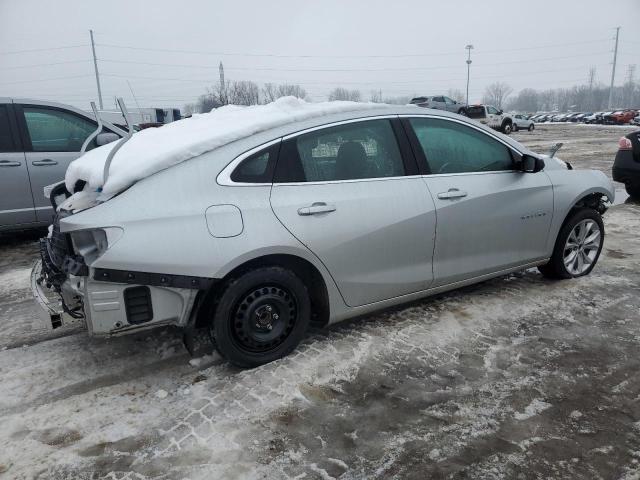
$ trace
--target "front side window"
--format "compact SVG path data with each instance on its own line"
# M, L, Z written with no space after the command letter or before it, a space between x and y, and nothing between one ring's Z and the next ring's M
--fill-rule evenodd
M490 106L486 108L489 114L497 114L498 112L499 111L495 108Z
M505 145L488 135L471 127L455 122L445 120L426 118L412 118L410 122L421 146L432 174L444 174L512 170L514 166L510 151Z
M438 97L433 97L433 101L436 102L444 103L442 102L444 102L444 98L440 96Z
M455 104L455 101L452 99L448 97L444 97L445 102L448 104Z
M85 118L70 112L49 108L24 106L23 111L32 146L33 151L48 152L79 152L86 138L95 130L97 125Z
M317 182L374 178L401 176L405 174L403 162L392 126L389 120L370 120L325 128L295 137L283 143L276 178L280 182Z

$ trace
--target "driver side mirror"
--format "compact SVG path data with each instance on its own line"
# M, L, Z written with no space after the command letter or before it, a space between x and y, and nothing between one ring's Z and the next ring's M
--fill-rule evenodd
M498 110L497 114L500 115L504 114L503 113L503 110Z
M529 173L536 173L544 169L545 165L544 160L533 156L525 154L521 159L520 166L522 172Z

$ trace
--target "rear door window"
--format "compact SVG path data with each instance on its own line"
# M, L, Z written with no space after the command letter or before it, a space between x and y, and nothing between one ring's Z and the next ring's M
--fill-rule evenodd
M97 125L91 121L72 112L51 108L25 105L23 108L24 116L33 151L38 152L79 152L86 138L96 129Z
M403 176L405 172L402 156L390 121L385 119L356 122L325 128L292 138L283 143L277 169L276 182L319 182Z

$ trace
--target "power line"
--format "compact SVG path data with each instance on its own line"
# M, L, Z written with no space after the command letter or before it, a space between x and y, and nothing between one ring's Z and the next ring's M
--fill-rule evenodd
M3 70L14 69L19 69L36 67L49 66L63 65L70 64L87 63L92 60L76 60L74 61L67 61L48 63L32 64L28 65L12 66L7 67L3 66L2 68Z
M11 51L0 51L0 55L8 55L25 53L36 52L50 51L68 49L84 47L88 46L88 44L80 44L78 45L74 45L55 47L42 48L32 49L17 50Z
M181 49L171 49L152 47L143 47L128 45L122 45L103 43L96 43L97 46L120 49L126 49L144 51L149 51L208 55L229 56L262 57L287 58L408 58L457 55L459 52L424 53L416 54L399 54L357 55L298 55L263 53L233 52L210 51ZM482 52L487 54L500 53L514 51L554 48L565 46L580 45L596 43L600 43L604 40L593 40L560 44L553 44L519 48L488 51Z
M287 72L374 72L401 71L425 71L451 69L452 68L458 69L460 65L443 65L439 66L415 67L396 67L374 68L292 68L270 67L226 67L227 70L242 71L264 71ZM485 67L548 61L581 57L590 57L601 54L608 54L611 52L600 52L576 55L520 60L506 62L488 63L484 63L477 65ZM195 68L214 69L218 66L203 65L162 63L130 61L124 60L106 59L100 58L100 62L157 66L168 66L186 68Z
M16 84L31 83L47 81L64 80L68 79L81 78L91 77L93 75L88 74L84 75L79 75L59 77L42 78L38 79L28 80L5 82L0 83L0 85L7 85Z

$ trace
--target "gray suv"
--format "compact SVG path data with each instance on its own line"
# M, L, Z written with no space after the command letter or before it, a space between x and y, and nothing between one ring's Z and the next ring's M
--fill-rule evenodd
M463 115L466 115L466 109L467 105L452 99L449 97L443 95L439 96L426 96L413 98L409 103L422 107L453 112Z
M54 212L50 202L44 195L43 190L45 186L61 181L70 162L79 156L85 139L97 129L97 122L89 114L68 105L37 100L0 98L0 231L47 226L52 222ZM93 140L87 149L108 143L124 135L124 131L110 124L105 123L105 130Z

